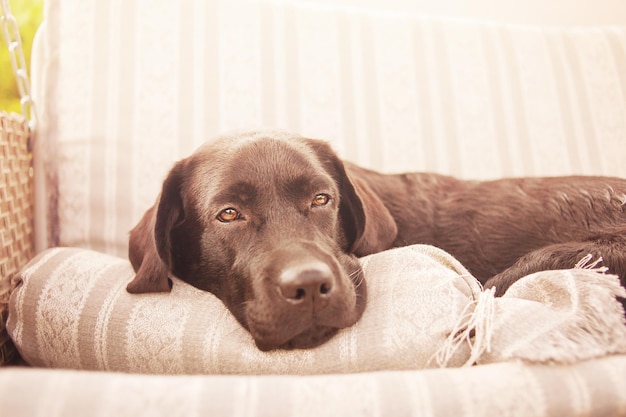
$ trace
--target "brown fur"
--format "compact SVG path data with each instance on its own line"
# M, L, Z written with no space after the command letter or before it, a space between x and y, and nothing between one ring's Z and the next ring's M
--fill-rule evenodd
M233 137L223 137L203 147L175 165L165 181L159 199L130 233L129 257L138 275L127 287L131 293L169 291L168 273L215 294L251 333L260 349L308 347L323 343L339 329L356 323L365 306L365 285L357 257L395 247L419 243L435 245L451 253L469 269L475 277L501 295L516 279L539 270L572 268L587 253L603 257L605 265L626 284L626 179L599 177L525 178L478 182L427 173L387 175L342 162L325 142L284 135L255 133ZM220 211L231 206L242 214L240 219L225 223L217 219ZM319 193L331 197L322 207L311 203Z

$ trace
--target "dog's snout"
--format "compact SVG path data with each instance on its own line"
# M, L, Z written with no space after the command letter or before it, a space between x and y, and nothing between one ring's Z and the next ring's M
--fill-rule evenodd
M278 287L281 295L287 300L293 303L301 303L329 297L333 289L334 277L330 268L325 262L318 261L308 263L292 265L287 267L280 273L279 278Z

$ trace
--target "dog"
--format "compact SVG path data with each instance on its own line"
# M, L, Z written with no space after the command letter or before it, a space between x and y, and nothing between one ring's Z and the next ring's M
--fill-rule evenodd
M511 284L525 275L542 270L569 269L587 254L602 258L611 273L618 275L626 287L626 179L604 177L561 177L504 179L492 181L469 181L432 173L382 174L341 160L326 142L280 131L258 131L218 137L174 165L164 182L160 196L130 233L129 258L137 274L127 287L130 294L171 291L170 274L218 297L252 336L259 350L310 348L325 342L339 330L357 323L365 308L367 288L358 258L395 247L420 243L437 246L453 255L487 288L495 287L496 295L502 295Z

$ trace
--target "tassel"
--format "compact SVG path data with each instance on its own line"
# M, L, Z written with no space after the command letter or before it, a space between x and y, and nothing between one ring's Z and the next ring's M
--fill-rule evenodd
M589 263L593 258L593 254L589 253L576 263L574 269L583 269L590 270L602 273L606 273L608 271L608 267L604 266L597 267L599 263L600 265L603 261L603 258L601 256L590 264Z
M435 354L431 360L435 359L437 363L440 367L446 367L458 350L465 344L469 345L470 349L470 355L467 361L461 366L472 366L484 352L491 352L491 339L493 334L493 330L496 306L495 287L482 292L476 301L468 304L462 313L459 320L442 346Z

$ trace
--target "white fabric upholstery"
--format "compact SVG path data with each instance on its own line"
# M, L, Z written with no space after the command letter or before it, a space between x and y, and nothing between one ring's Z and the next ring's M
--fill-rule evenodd
M170 165L219 132L248 127L271 126L330 141L343 157L368 167L384 171L434 171L469 178L532 175L592 174L626 176L626 28L621 27L580 29L551 29L378 12L292 1L234 0L138 1L48 0L43 35L45 62L37 96L43 110L40 137L58 157L60 243L125 255L128 231L153 202Z
M242 416L256 417L309 416L399 416L530 417L622 416L626 414L626 356L614 356L567 366L536 366L510 362L469 368L337 375L303 376L150 376L133 374L34 369L7 369L0 371L0 393L0 408L6 416L36 416L57 417L90 415L99 417Z

